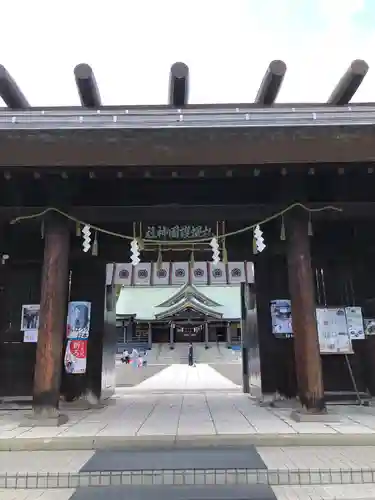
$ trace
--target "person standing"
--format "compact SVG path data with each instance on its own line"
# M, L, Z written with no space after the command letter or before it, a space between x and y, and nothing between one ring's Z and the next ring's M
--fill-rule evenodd
M193 344L191 343L189 343L188 350L188 364L189 366L193 366L194 363L193 358Z

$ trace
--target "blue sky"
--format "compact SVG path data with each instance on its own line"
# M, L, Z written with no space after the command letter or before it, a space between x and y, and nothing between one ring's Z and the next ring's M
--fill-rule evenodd
M11 21L3 24L0 31L1 61L16 79L32 105L42 106L79 104L72 70L77 63L86 62L92 65L99 83L104 104L157 104L166 102L169 66L176 61L184 61L189 65L191 74L190 102L252 102L268 63L273 59L283 59L289 68L278 102L325 102L337 81L353 59L362 58L370 64L370 71L353 101L375 101L375 0L104 0L12 0L2 5L2 18ZM149 85L150 74L154 75L153 85ZM50 89L47 84L52 80L56 82ZM22 18L15 21L21 12Z

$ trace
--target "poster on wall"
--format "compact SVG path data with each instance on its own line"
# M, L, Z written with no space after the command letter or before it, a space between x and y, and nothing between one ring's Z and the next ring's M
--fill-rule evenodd
M375 318L364 318L364 328L365 336L371 336L375 335Z
M365 339L364 324L362 312L362 308L353 306L351 307L346 307L345 309L347 324L348 332L352 340L357 339Z
M77 301L73 302L70 302L68 306L67 333L67 339L74 340L87 340L89 336L90 329L91 311L91 303L83 301Z
M39 320L40 304L28 304L26 305L22 305L21 316L21 329L24 333L24 342L36 343L38 336Z
M353 353L350 335L349 335L348 331L345 308L317 308L316 313L320 350L321 354L351 354Z
M86 372L87 362L87 340L68 340L64 360L64 364L66 372L70 374L83 374Z
M70 374L83 374L86 372L87 362L87 345L90 332L91 314L91 302L83 301L74 301L68 303L67 332L67 342L64 360L65 371Z
M281 299L277 300L273 300L270 304L272 323L272 333L276 336L284 337L288 337L292 336L293 332L292 328L291 305L291 301L287 299Z

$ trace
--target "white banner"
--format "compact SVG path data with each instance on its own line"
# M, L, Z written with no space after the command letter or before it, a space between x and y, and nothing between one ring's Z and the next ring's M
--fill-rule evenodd
M155 286L165 286L169 285L170 271L170 263L162 262L161 266L157 266L155 262L153 265L153 277L152 281Z
M248 283L254 283L254 266L253 262L246 262L246 266L247 280Z
M245 282L246 281L245 276L245 266L244 262L229 262L228 265L228 280L230 284Z
M188 282L189 280L189 263L187 262L175 262L173 263L172 264L172 285L180 284L184 284Z
M222 262L220 262L216 265L210 262L209 265L209 280L211 284L227 284L227 278L226 265Z
M143 285L147 286L150 285L151 281L151 263L149 262L142 262L136 266L135 267L133 273L134 271L134 284L137 285Z
M191 269L192 277L192 282L195 284L202 284L207 285L208 279L207 262L195 262Z
M132 277L133 267L131 263L117 263L116 266L115 276L114 283L116 285L121 285L130 286L132 282Z

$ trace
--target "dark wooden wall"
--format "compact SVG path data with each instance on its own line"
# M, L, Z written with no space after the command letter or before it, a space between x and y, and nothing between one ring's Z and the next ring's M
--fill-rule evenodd
M36 263L28 263L10 262L0 266L0 377L0 396L30 396L32 392L36 347L35 343L23 343L23 332L21 332L21 310L23 304L38 304L40 299L40 265Z
M38 304L40 300L41 261L15 260L10 259L6 264L0 266L0 397L9 396L32 396L36 343L23 343L23 333L20 329L21 323L21 310L23 304ZM92 302L92 310L90 336L88 346L88 357L87 374L67 376L62 369L62 392L69 397L74 397L89 389L98 397L112 394L114 387L114 377L116 344L115 321L115 312L113 306L108 311L109 301L105 301L105 261L88 256L89 258L71 261L71 279L70 300L86 300Z
M375 295L375 290L372 285L375 267L371 251L372 245L365 231L353 233L354 224L316 224L314 235L311 239L313 273L319 276L315 283L317 306L330 307L357 305L363 308L364 317L375 317L375 301L371 300ZM259 338L261 355L262 388L264 394L271 394L277 391L287 397L294 397L297 392L293 340L276 338L272 333L270 310L270 300L289 298L287 266L285 252L285 242L280 241L279 234L280 228L276 224L265 230L266 240L273 249L255 257L255 274L257 294ZM353 341L354 354L349 358L359 392L366 390L375 395L375 338ZM325 391L354 391L353 385L344 355L322 355L323 376Z

